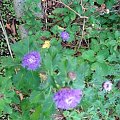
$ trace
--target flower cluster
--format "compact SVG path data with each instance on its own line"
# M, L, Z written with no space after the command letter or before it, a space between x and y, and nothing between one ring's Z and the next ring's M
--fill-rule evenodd
M26 66L27 70L35 70L39 67L41 62L41 58L39 52L35 51L33 51L29 53L24 56L22 60L22 65L25 69Z
M82 97L82 91L78 89L74 89L64 88L60 90L55 94L53 99L54 99L56 106L56 107L61 109L68 110L74 108L79 104Z
M66 40L67 42L70 37L68 32L65 31L61 32L60 37L61 35L61 37L64 42L65 42Z

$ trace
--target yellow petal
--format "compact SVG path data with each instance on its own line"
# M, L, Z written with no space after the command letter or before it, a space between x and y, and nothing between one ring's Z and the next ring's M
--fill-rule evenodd
M61 30L65 30L65 29L59 26L58 25L58 29Z
M50 41L46 40L43 45L42 48L49 48L50 46Z

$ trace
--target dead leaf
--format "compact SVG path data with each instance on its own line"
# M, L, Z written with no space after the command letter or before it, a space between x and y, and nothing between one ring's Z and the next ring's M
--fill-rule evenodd
M15 36L17 34L16 29L15 23L15 19L12 20L11 30L13 35Z
M22 101L24 99L24 95L19 91L17 90L15 91L17 95L19 95L20 100Z
M6 28L10 30L11 32L11 28L9 23L6 23Z
M19 93L20 100L22 101L24 98L23 94L21 93Z
M41 72L40 74L39 72L39 76L43 82L44 81L47 80L47 76L45 72Z
M101 10L104 10L106 7L106 5L104 4L101 5Z

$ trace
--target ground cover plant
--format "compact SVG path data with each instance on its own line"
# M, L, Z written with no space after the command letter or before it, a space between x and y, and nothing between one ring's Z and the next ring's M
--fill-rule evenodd
M9 46L12 51L12 55L7 57L1 57L1 68L4 69L0 78L0 112L1 116L6 115L8 116L10 120L120 120L120 45L120 5L119 1L109 0L63 0L41 0L41 10L39 6L40 0L26 0L24 8L24 14L19 24L23 24L26 30L27 36L19 41ZM42 18L37 17L35 13L42 13Z

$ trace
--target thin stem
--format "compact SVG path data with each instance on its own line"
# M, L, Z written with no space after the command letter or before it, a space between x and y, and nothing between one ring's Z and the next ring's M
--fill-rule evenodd
M54 1L62 4L65 6L65 7L72 11L81 18L87 18L85 19L89 18L86 16L82 16L77 12L64 3L61 1Z
M78 50L80 48L82 41L84 37L84 33L85 25L85 18L83 21L82 34L81 38L78 45Z
M48 23L47 16L47 0L45 3L45 15L46 27L46 31L47 29L47 21Z
M77 50L79 49L82 43L82 41L84 37L85 24L86 20L85 22L85 17L83 20L82 33L81 38L79 42ZM83 5L83 0L81 0L81 3L80 3L82 7L83 12L85 12L85 9ZM87 44L86 40L85 41Z
M9 50L10 56L13 58L12 50L12 51L9 43L8 37L5 29L5 27L3 23L2 20L0 21L0 25L2 29L3 33L5 37L5 39L8 47L8 50ZM2 18L1 18L2 19Z

